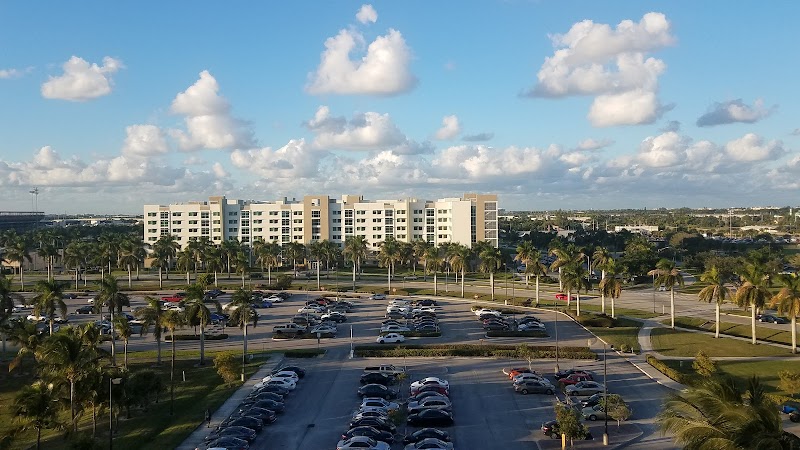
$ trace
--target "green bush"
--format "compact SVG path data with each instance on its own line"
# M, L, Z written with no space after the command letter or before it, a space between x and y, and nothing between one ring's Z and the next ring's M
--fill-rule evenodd
M671 379L679 383L684 384L689 384L690 380L687 376L672 368L668 366L660 360L648 354L646 357L646 361L654 368L662 373Z
M486 332L486 337L535 337L539 338L550 337L545 331L509 331L495 330L491 330Z
M239 379L241 371L241 359L233 352L219 352L214 358L214 366L221 378L227 383L232 383Z
M175 341L187 341L200 340L200 335L184 335L180 334L175 336ZM223 340L229 338L228 334L223 333L219 334L205 334L205 340ZM165 336L165 341L171 341L171 335Z
M568 311L567 314L580 324L586 327L591 327L612 328L617 325L616 320L607 315L583 312L580 316L577 316L574 311Z
M405 356L436 357L446 357L450 356L461 357L480 357L523 358L518 352L516 345L451 344L436 344L402 345L395 347L385 347L378 344L370 344L368 345L356 345L354 350L355 356L366 357L401 357ZM596 359L596 355L586 347L558 347L559 357L565 359ZM536 359L554 358L556 350L554 346L530 346Z

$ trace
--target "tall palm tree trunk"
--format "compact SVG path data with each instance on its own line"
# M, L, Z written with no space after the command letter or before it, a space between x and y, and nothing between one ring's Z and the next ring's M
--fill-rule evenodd
M601 289L601 311L604 315L606 310L605 305L605 294ZM606 279L605 278L606 274L605 270L602 270L601 275L601 282Z
M563 291L562 274L562 267L559 267L558 270L559 287L559 291Z
M205 331L205 326L202 320L201 319L200 328L200 360L199 365L204 367L205 363L204 353L205 345L204 347L205 341L205 334L204 329Z
M74 432L77 432L77 427L76 414L74 402L74 389L75 385L74 380L70 380L70 400L71 418L72 426Z
M536 305L538 306L540 301L539 282L539 277L537 274L535 284L535 295Z
M79 270L77 267L75 271L76 272L75 281L75 288L77 291L78 287L78 285L79 279L78 281L79 275Z
M352 278L353 286L353 290L355 293L356 285L356 262L354 259L353 264L353 273Z
M797 349L796 332L797 332L796 327L796 315L793 314L791 318L791 330L792 350L792 354L796 353Z
M756 336L756 309L755 305L751 305L751 327L752 343L753 345L757 344Z
M271 264L267 266L268 276L268 284L272 285L271 284Z
M155 363L159 366L161 366L162 362L161 351L161 342L160 333L159 336L156 340L157 344L157 363ZM161 326L160 323L159 326Z
M162 269L159 265L159 287L160 289L163 288L163 280L162 273Z
M50 336L52 336L54 332L54 319L51 317L49 320L49 328Z
M172 349L171 356L170 384L170 415L173 415L174 409L174 379L175 357L175 346L174 329L172 329L171 332Z
M111 350L112 366L116 366L116 358L115 345L114 320L114 313L113 308L109 308L110 312L111 323L112 325L110 329L111 341Z
M388 288L389 293L391 294L391 281L392 275L391 264L389 264L387 268Z
M720 303L716 301L715 316L716 325L715 332L715 338L719 338L720 318Z
M317 269L316 273L317 283L317 289L318 291L321 290L320 277L320 262L321 261L317 260Z
M464 273L464 269L462 269L461 274L461 296L463 299L465 295L464 290L464 278L465 280Z
M674 297L674 289L670 289L670 298L671 318L671 328L674 329L675 327L675 318Z
M579 316L580 316L580 301L581 297L580 295L580 291L579 289L576 293L576 315Z
M127 267L128 273L128 287L131 288L132 286L132 270L130 265L128 263Z
M127 371L128 368L128 339L125 339L124 342L124 366Z
M247 328L248 328L247 324L245 324L243 332L243 362L245 359L248 351L247 332Z
M490 272L490 284L491 294L491 298L493 301L495 297L494 294L494 279L493 272Z
M614 318L615 318L615 298L613 295L611 298L611 317Z
M437 274L437 272L434 272L433 275L434 290L434 294L435 296L438 295L437 290L438 292Z
M41 427L36 427L37 433L36 449L39 450L40 450L41 434Z

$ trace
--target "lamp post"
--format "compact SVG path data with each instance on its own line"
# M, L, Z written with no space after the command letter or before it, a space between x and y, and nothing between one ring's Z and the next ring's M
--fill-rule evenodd
M555 336L556 342L555 351L556 363L554 371L556 374L559 370L559 349L558 326L558 318L559 314L558 310L554 307L555 321Z
M653 312L655 315L656 311L656 293L655 278L655 274L652 275L653 281Z
M604 422L603 445L605 446L609 445L608 425L608 401L607 378L607 351L606 353L607 346L606 342L597 338L590 338L587 343L589 347L590 347L599 340L603 343L603 360L604 364L603 385L603 402ZM613 351L613 346L611 346L611 347Z
M113 449L113 394L113 385L118 385L122 382L122 378L109 378L109 450Z

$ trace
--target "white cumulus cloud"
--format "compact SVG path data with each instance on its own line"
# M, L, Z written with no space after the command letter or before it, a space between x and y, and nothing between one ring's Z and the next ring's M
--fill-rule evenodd
M393 29L389 30L386 35L377 37L366 49L366 53L360 58L351 59L351 54L364 46L364 38L358 31L342 29L338 35L327 39L325 43L326 50L321 54L321 61L316 71L310 75L306 90L313 94L355 94L388 96L395 95L411 90L416 84L418 79L410 71L411 52L400 32Z
M776 106L768 108L764 107L763 100L757 99L752 106L746 104L740 99L723 102L716 102L709 107L708 111L699 118L696 123L698 127L703 127L740 122L745 123L754 123L770 115L776 108Z
M170 135L177 140L179 146L181 150L212 149L225 149L239 147L250 147L254 146L253 132L249 123L230 116L230 105L226 98L220 95L218 81L207 71L202 71L197 81L184 92L177 94L171 105L171 113L184 116L186 130L170 129Z
M615 28L588 20L574 24L567 33L550 36L555 50L552 56L546 58L537 75L538 83L526 94L539 97L596 96L588 116L593 126L607 126L652 123L666 110L657 99L658 78L666 70L666 64L661 60L645 55L674 43L670 23L664 14L652 12L644 15L638 23L628 20L621 21ZM621 107L624 102L631 102L624 111Z
M231 154L231 162L236 167L256 174L266 179L288 179L311 178L316 177L319 161L326 156L327 152L314 151L303 139L293 140L277 150L268 147L246 150L234 150Z
M369 4L363 4L359 10L356 15L356 18L361 24L374 23L377 21L378 15L374 8Z
M147 157L155 155L167 153L169 149L164 132L158 127L154 125L131 125L126 128L126 138L121 152L125 155L137 157Z
M761 136L753 133L749 133L740 138L729 141L725 146L725 150L728 155L736 161L743 162L751 162L768 160L777 158L785 153L782 142L778 140L765 141Z
M404 133L398 128L389 115L376 112L368 112L355 114L351 120L347 121L344 117L332 116L328 107L322 106L317 109L314 118L304 123L306 127L316 134L312 144L314 149L335 150L377 151L390 150L398 154L418 154L431 152L433 148L426 142L421 143L408 139Z
M438 140L450 140L454 138L461 132L461 128L458 117L455 115L449 115L442 118L442 126L438 129L434 135L434 138Z
M28 67L24 69L17 69L13 68L9 69L0 69L0 79L8 79L19 78L29 73L33 70L33 67Z
M55 77L51 76L48 81L44 82L41 87L41 93L44 98L74 101L84 101L107 95L112 91L112 81L111 76L124 66L120 60L109 57L103 58L103 65L99 66L95 63L90 64L86 60L73 55L68 61L63 64L63 74Z

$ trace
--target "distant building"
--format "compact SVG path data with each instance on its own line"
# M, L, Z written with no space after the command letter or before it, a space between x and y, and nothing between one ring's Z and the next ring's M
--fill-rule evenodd
M274 202L228 199L223 196L210 197L209 200L167 205L144 205L144 242L151 244L164 235L173 235L184 248L191 241L205 237L215 244L234 239L247 244L260 239L269 242L276 241L280 244L291 242L307 243L327 239L342 246L347 236L364 236L371 247L377 248L389 235L402 242L424 240L436 245L446 242L455 242L470 246L479 241L487 241L495 247L499 246L498 207L497 195L466 194L461 198L446 198L435 200L407 199L369 201L358 195L343 195L340 200L324 196L306 196L299 200L286 198Z
M42 221L44 217L44 212L22 212L0 211L0 231L9 230L15 230L19 232L22 232L38 228L42 225Z
M626 230L632 233L646 234L650 234L658 232L658 226L652 226L640 225L636 226L626 225L620 226L615 226L614 232L618 233L624 230Z

